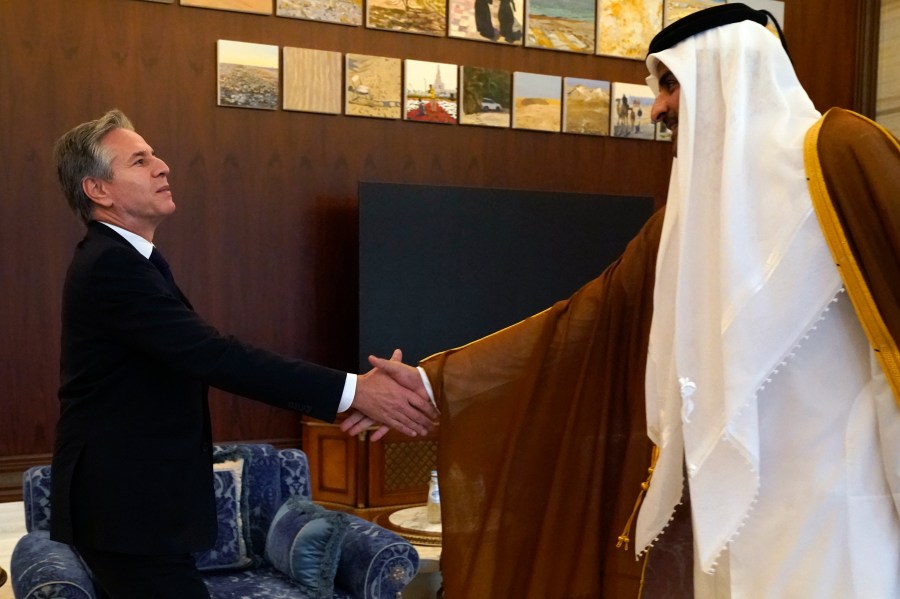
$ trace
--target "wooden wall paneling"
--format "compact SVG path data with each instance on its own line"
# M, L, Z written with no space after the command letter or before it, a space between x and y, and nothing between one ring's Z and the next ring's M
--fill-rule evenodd
M857 43L857 72L854 108L859 112L873 119L877 116L877 107L880 53L880 34L882 18L881 0L861 0L859 4L859 37Z
M866 51L861 46L863 9L860 5L868 0L829 0L816 2L811 0L786 0L785 5L785 33L789 49L799 80L811 97L817 109L823 112L829 108L836 106L858 110L861 99L857 70L861 62L860 53Z
M879 122L893 132L896 136L900 137L900 0L881 0L881 33L878 56L877 87L877 110L876 115Z
M84 232L58 191L50 155L52 142L67 129L117 106L132 118L140 132L169 165L178 212L159 229L156 241L165 250L180 284L209 323L248 342L338 368L356 367L356 187L359 180L543 189L591 193L650 195L664 202L672 152L669 144L622 139L377 120L340 116L216 107L216 39L408 58L641 84L645 74L642 62L379 31L321 23L132 0L0 2L0 157L0 277L5 293L0 294L0 458L49 454L57 415L60 293L71 251ZM856 63L845 59L857 41L858 2L792 0L786 5L788 34L800 77L818 105L851 105ZM244 399L217 392L212 395L215 440L297 439L302 435L300 417Z

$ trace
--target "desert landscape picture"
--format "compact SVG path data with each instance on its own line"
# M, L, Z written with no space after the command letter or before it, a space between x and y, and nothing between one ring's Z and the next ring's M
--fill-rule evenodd
M561 130L561 77L556 76L522 72L514 72L513 77L513 93L514 101L513 105L512 128L556 132Z
M279 67L278 46L223 40L217 42L218 60L218 105L273 110L278 109L279 95Z
M600 135L609 135L610 82L605 81L584 79L567 77L564 81L563 102L563 131L569 133Z

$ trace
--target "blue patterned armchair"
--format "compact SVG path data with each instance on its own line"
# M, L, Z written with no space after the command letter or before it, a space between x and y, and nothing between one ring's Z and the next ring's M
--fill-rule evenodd
M298 449L277 450L268 444L216 446L214 475L219 531L216 547L194 556L214 599L396 599L418 570L418 554L409 542L392 532L353 515L327 510L311 502L307 456ZM88 570L70 546L49 540L50 502L50 466L33 467L24 474L23 493L27 533L16 545L11 560L12 585L16 599L97 599Z

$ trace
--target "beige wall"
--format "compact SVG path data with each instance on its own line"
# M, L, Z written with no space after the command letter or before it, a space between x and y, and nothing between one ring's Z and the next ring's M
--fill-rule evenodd
M876 120L900 138L900 0L881 0L881 24L879 38L879 53Z

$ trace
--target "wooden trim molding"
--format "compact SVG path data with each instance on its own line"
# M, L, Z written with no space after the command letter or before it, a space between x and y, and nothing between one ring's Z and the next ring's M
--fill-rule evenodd
M248 444L268 444L277 449L300 449L302 442L300 438L288 437L283 438L262 439L254 440L242 440L220 441L214 441L214 445Z
M0 502L22 501L22 475L30 467L49 464L52 458L52 453L41 454L23 455L4 457L0 457Z
M877 98L879 43L881 18L881 0L861 0L859 4L859 34L857 40L856 59L857 69L856 86L854 92L854 110L874 120L876 116L877 106Z

